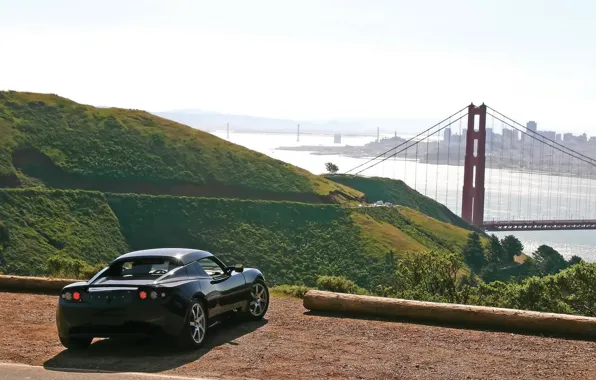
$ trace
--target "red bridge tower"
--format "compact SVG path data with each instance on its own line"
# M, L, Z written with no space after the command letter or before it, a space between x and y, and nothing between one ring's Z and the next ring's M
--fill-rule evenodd
M468 107L468 122L466 138L466 149L464 167L464 176L462 196L462 218L475 226L482 227L484 222L485 169L485 153L486 131L486 105L482 104L481 106L477 107L472 104Z

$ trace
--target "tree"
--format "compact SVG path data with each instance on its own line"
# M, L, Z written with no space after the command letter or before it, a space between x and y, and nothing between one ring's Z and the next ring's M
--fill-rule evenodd
M479 234L477 232L473 232L469 234L467 242L462 251L463 256L465 261L472 270L479 273L486 263L486 259L483 248L481 243Z
M583 262L582 258L579 257L575 255L573 255L568 261L568 266L572 266Z
M498 264L506 262L507 258L505 251L500 241L496 235L491 235L491 236L487 245L487 251L489 262Z
M533 253L536 263L537 267L542 275L554 274L567 267L567 262L561 254L551 247L546 245L542 245Z
M325 164L326 168L326 169L329 173L334 174L338 172L339 170L338 166L330 162L329 162Z
M523 245L519 239L512 235L509 235L502 239L501 244L503 248L504 252L504 262L508 263L513 261L515 256L520 255L524 249Z

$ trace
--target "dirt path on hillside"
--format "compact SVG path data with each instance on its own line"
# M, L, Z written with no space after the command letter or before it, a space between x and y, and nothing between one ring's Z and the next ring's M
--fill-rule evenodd
M159 342L145 343L103 340L93 344L87 352L75 354L63 350L57 338L54 320L57 297L24 294L0 293L0 360L60 368L77 368L140 372L167 372L175 375L214 377L220 378L241 376L264 379L449 379L596 379L596 342L579 341L495 332L488 332L394 322L361 320L310 315L298 300L274 298L265 321L219 326L211 331L205 348L194 352L180 352Z

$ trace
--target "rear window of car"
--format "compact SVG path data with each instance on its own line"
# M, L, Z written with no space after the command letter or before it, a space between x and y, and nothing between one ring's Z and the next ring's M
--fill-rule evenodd
M114 263L109 270L109 276L120 277L156 276L161 276L181 266L181 265L177 260L167 257L152 257L148 258L137 258Z

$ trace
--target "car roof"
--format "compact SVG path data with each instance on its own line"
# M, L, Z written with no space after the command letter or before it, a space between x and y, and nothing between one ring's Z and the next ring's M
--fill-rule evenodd
M205 257L214 256L209 252L197 249L179 248L159 248L155 249L149 249L130 252L120 256L113 261L120 261L124 259L128 259L142 257L150 257L154 256L175 258L181 261L183 265L185 265L193 261L201 259Z

